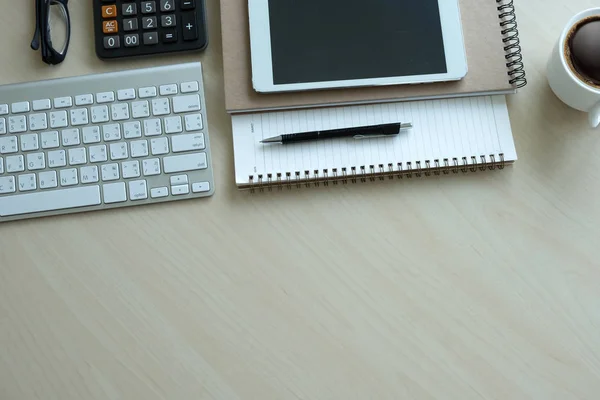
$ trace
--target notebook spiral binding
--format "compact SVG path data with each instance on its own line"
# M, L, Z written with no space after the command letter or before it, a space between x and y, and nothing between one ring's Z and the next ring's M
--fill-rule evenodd
M506 53L505 57L507 61L507 66L509 70L508 74L510 78L509 83L517 88L521 88L527 85L526 72L525 72L519 36L518 25L516 19L515 9L513 0L496 0L498 6L500 25L502 29L503 41L505 45L504 49Z
M343 168L337 168L311 171L307 170L272 174L249 175L249 187L252 192L258 190L262 192L266 189L271 192L275 187L279 190L314 186L319 187L322 183L325 187L331 184L336 185L380 180L407 179L491 170L504 169L506 164L504 154L494 155L485 155L446 159L440 159L411 162L403 162Z

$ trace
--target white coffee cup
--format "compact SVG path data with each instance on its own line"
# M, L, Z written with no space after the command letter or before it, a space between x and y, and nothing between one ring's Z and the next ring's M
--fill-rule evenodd
M562 32L560 37L550 57L547 67L547 76L549 84L556 96L569 106L575 109L588 113L589 121L591 127L595 128L600 125L600 88L592 86L581 79L573 72L566 58L565 49L567 37L573 28L580 22L590 17L596 16L600 16L600 7L583 11L574 16L568 23Z

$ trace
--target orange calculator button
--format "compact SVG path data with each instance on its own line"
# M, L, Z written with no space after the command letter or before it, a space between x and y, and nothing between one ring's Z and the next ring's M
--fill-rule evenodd
M103 18L115 18L117 15L117 9L116 5L108 5L106 6L102 6L102 14Z
M112 20L108 21L103 21L103 33L107 34L110 33L118 33L118 22L115 20Z

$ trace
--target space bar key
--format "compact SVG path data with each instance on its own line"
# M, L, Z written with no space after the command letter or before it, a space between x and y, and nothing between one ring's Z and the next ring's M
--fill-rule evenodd
M0 215L5 217L9 216L49 211L96 205L101 205L100 190L98 185L68 189L40 192L4 197L0 197Z

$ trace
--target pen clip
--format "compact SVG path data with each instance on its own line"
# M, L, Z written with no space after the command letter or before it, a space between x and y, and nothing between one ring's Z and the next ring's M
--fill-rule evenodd
M395 135L356 135L352 137L356 140L361 140L375 138L379 138L392 137Z

